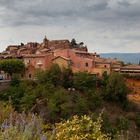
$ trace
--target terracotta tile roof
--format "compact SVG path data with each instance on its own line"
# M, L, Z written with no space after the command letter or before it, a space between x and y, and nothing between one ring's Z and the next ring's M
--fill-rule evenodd
M70 61L70 58L65 57L61 56L58 56L52 59L53 60L54 60L58 58L61 58L65 60Z
M37 51L46 52L50 51L51 50L47 48L44 48Z
M32 58L41 57L45 57L49 55L52 55L52 53L47 53L49 54L23 54L22 57L25 58Z

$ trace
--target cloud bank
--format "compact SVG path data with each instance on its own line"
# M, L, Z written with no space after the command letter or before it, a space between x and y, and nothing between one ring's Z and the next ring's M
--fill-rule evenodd
M46 33L49 39L61 39L65 38L70 39L75 38L79 41L84 41L87 45L90 51L105 52L140 52L140 1L138 0L85 0L36 0L0 0L0 49L2 50L9 44L16 44L21 42L36 41L40 42Z

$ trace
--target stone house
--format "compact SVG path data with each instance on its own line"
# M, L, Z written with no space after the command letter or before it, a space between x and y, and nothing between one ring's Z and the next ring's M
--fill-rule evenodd
M26 69L25 74L23 77L27 79L33 78L37 69L46 70L50 68L52 64L53 54L54 53L49 53L47 54L43 54L45 55L40 54L38 55L34 54L30 55L23 55L23 60L25 64Z

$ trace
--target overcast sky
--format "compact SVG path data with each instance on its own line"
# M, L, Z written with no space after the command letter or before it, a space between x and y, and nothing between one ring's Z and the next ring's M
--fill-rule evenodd
M83 41L88 47L90 51L95 51L99 53L104 52L140 52L140 0L0 0L0 51L3 51L7 45L12 44L20 44L21 42L26 43L31 41L34 42L41 42L45 35L51 40L56 39L70 39L75 38L78 42Z

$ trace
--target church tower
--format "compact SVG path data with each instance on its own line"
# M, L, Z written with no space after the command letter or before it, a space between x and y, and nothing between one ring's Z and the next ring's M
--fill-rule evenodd
M48 44L49 40L47 38L45 34L45 38L43 40L43 46L44 48L48 48L49 47Z

